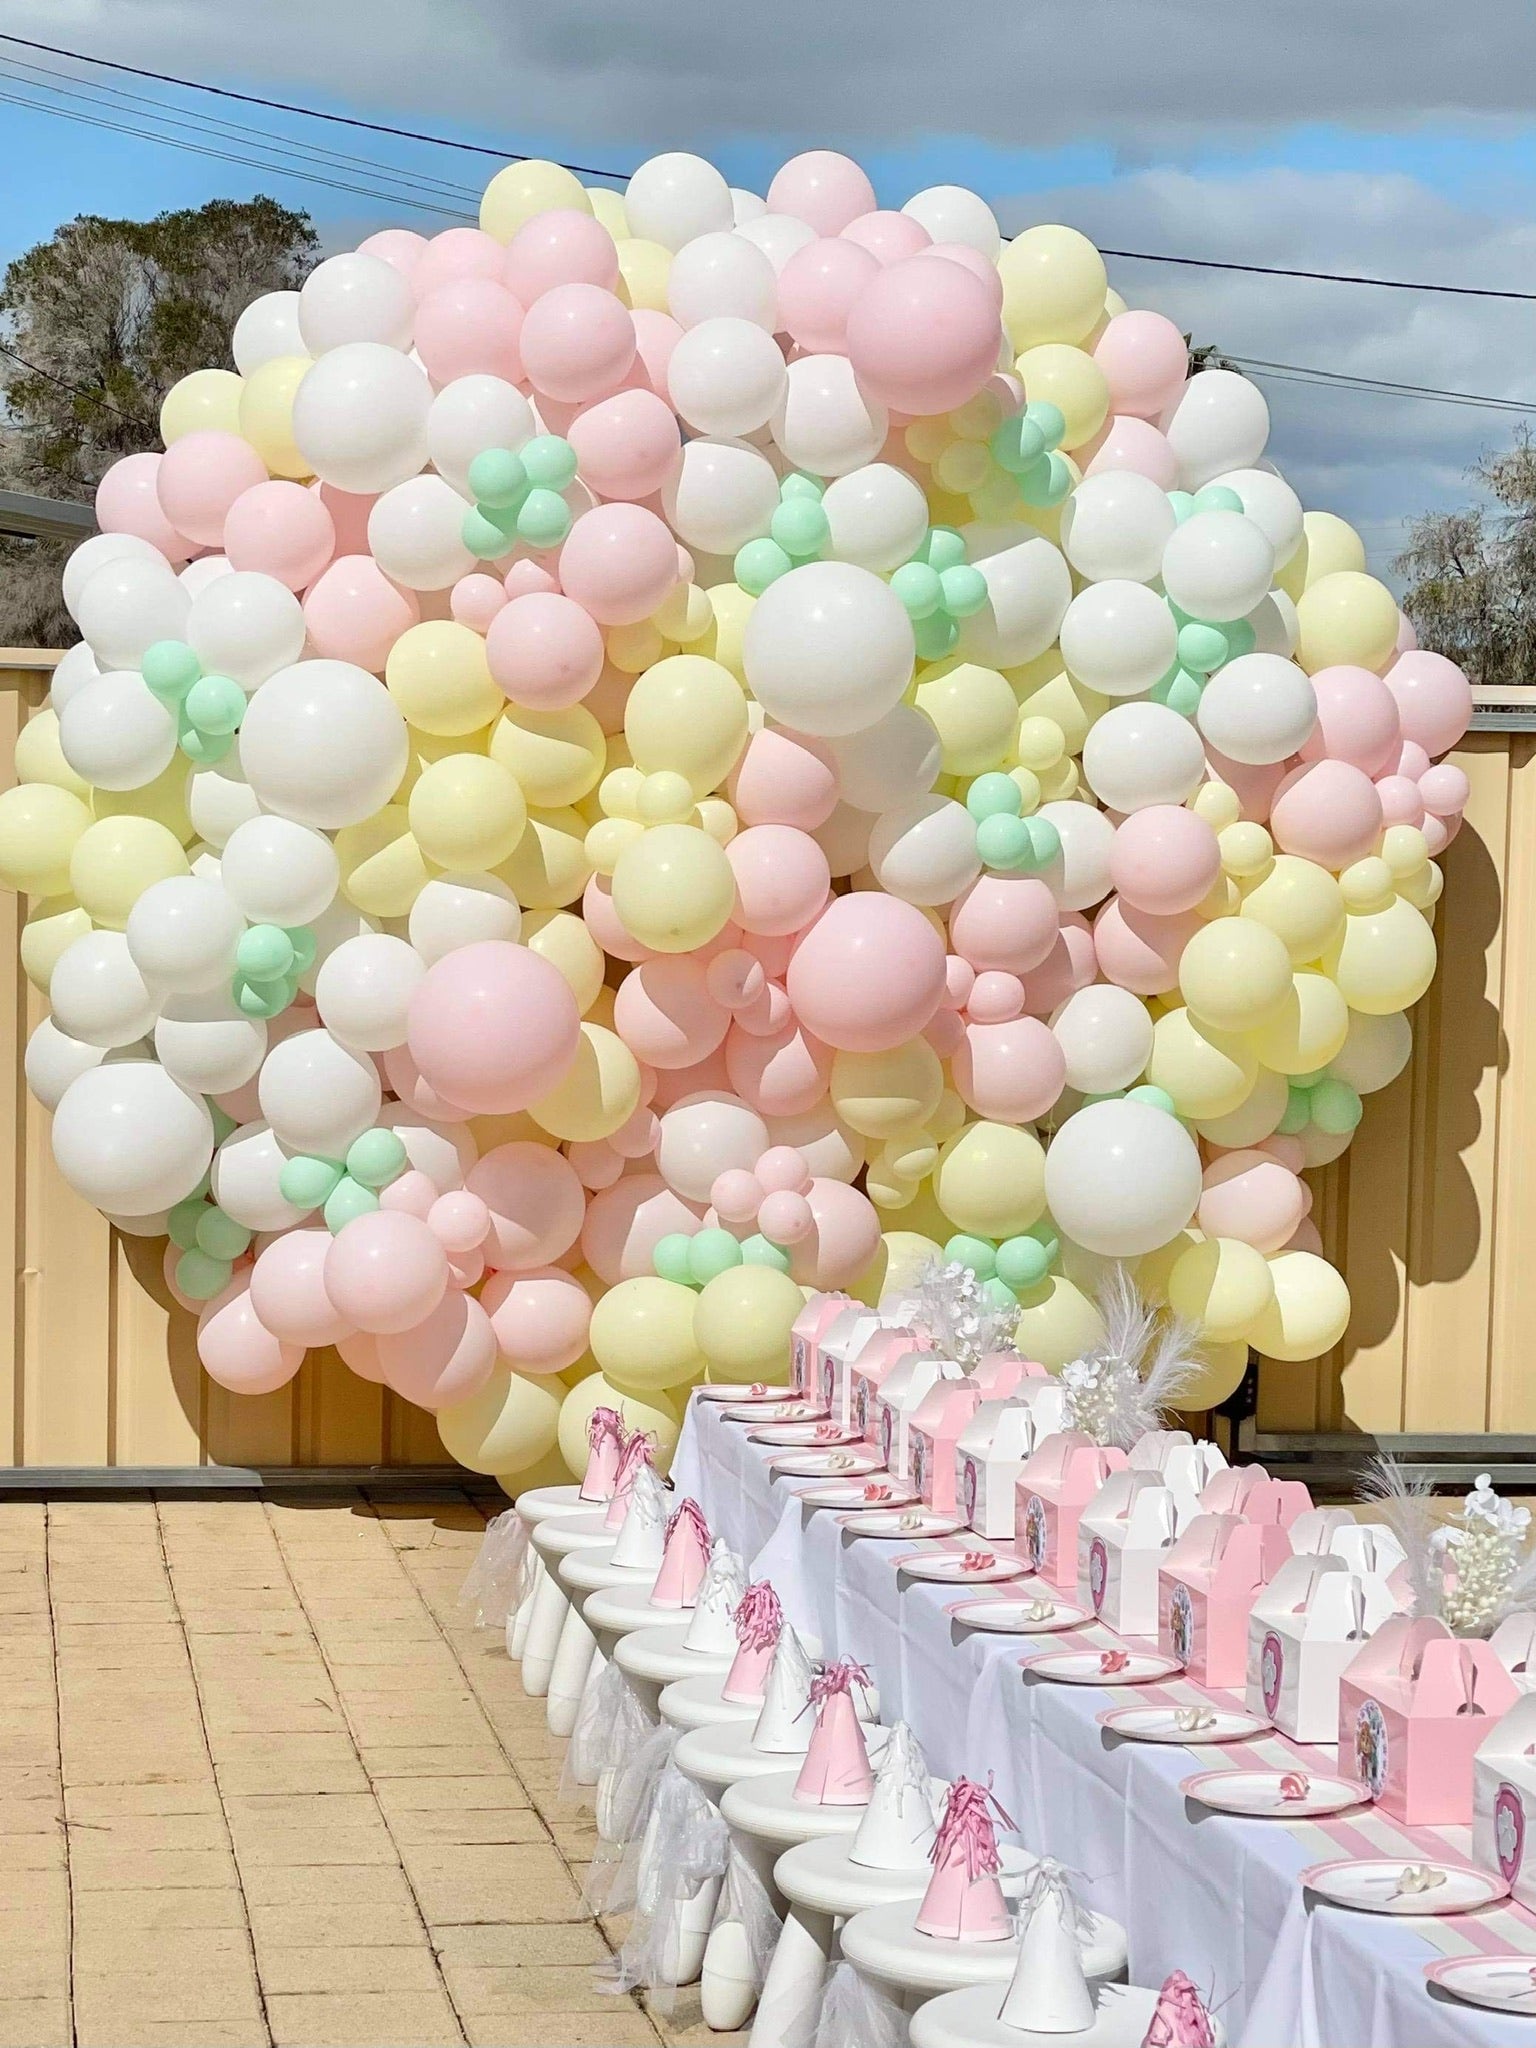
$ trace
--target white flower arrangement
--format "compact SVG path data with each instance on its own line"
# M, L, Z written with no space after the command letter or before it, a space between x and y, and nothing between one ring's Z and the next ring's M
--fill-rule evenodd
M1067 1390L1071 1425L1101 1446L1129 1449L1144 1434L1162 1427L1165 1415L1196 1372L1193 1328L1176 1315L1163 1315L1142 1297L1122 1264L1112 1266L1099 1292L1099 1307L1106 1337L1091 1353L1065 1364L1059 1376Z
M1486 1637L1503 1617L1536 1604L1536 1555L1530 1547L1531 1511L1504 1499L1492 1487L1489 1473L1480 1474L1453 1518L1437 1527L1426 1486L1407 1480L1391 1459L1381 1458L1367 1481L1364 1497L1380 1503L1405 1549L1413 1615L1438 1617L1459 1637Z
M944 1263L933 1259L917 1275L918 1306L913 1322L928 1334L940 1356L958 1363L966 1372L973 1372L985 1356L1012 1350L1018 1315L1017 1307L999 1307L990 1300L975 1271L956 1261Z

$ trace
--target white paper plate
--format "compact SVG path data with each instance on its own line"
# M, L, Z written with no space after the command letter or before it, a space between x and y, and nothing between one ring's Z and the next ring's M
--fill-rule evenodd
M1095 1618L1088 1612L1046 1592L1038 1597L1049 1602L1055 1612L1045 1619L1032 1619L1030 1610L1036 1596L965 1602L950 1610L950 1617L971 1629L1009 1634L1033 1635L1059 1632L1087 1625Z
M854 1513L843 1524L852 1535L888 1540L918 1540L944 1537L961 1531L966 1525L957 1517L938 1513L930 1509L915 1505L871 1508Z
M773 1402L793 1398L793 1389L787 1384L770 1385L763 1383L707 1383L693 1390L700 1401L749 1403Z
M814 1508L860 1509L875 1506L904 1506L917 1498L912 1491L889 1479L845 1479L805 1488L797 1496L803 1504ZM888 1499L873 1503L866 1499L866 1488L872 1484L883 1485L889 1488Z
M822 1446L833 1448L861 1443L862 1439L857 1432L839 1430L823 1420L781 1421L748 1430L748 1441L773 1446Z
M1324 1817L1368 1802L1369 1794L1363 1785L1339 1777L1268 1769L1234 1770L1202 1772L1182 1781L1181 1791L1215 1811L1250 1818L1272 1818L1288 1820ZM1305 1776L1307 1788L1303 1796L1286 1798L1282 1789L1284 1778L1292 1776Z
M724 1406L721 1411L723 1419L763 1426L770 1423L814 1422L826 1418L829 1412L824 1406L809 1400L787 1400L768 1403L744 1403Z
M812 1478L852 1478L882 1471L884 1467L877 1453L868 1449L851 1448L808 1451L790 1451L775 1456L770 1462L772 1471L788 1476Z
M1358 1910L1414 1917L1448 1915L1472 1911L1507 1896L1508 1887L1501 1879L1470 1866L1441 1858L1425 1859L1446 1878L1444 1883L1428 1891L1401 1892L1397 1889L1408 1859L1384 1857L1336 1860L1310 1866L1300 1873L1300 1883L1329 1902Z
M1108 1689L1120 1686L1163 1681L1180 1675L1184 1667L1177 1660L1159 1653L1132 1650L1127 1653L1128 1660L1123 1669L1107 1673L1103 1670L1100 1651L1050 1653L1027 1660L1022 1668L1033 1676L1051 1681L1097 1686Z
M927 1582L965 1586L997 1583L1028 1576L1030 1568L1021 1560L991 1552L989 1564L978 1568L966 1568L964 1552L945 1552L920 1556L901 1561L899 1569L909 1577ZM985 1550L988 1546L980 1545L977 1550Z
M1536 2017L1536 1957L1512 1954L1507 1957L1468 1956L1444 1959L1424 1966L1425 1978L1459 2000L1497 2011Z
M1129 1707L1104 1711L1097 1717L1100 1724L1121 1738L1194 1747L1253 1739L1272 1733L1269 1722L1236 1709L1206 1708L1215 1717L1210 1725L1195 1729L1180 1728L1177 1716L1181 1709L1162 1707Z

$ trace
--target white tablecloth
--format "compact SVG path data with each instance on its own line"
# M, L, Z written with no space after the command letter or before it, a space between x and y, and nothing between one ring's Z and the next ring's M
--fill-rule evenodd
M825 1655L853 1656L868 1666L880 1689L882 1720L908 1720L937 1775L988 1777L1028 1847L1054 1856L1087 1878L1086 1901L1127 1925L1132 1982L1154 1985L1179 1966L1212 1997L1237 2048L1469 2048L1536 2048L1536 2022L1458 2003L1426 1984L1422 1965L1443 1955L1536 1950L1536 1920L1508 1905L1454 1920L1407 1922L1309 1904L1296 1876L1307 1864L1354 1854L1470 1854L1470 1829L1406 1832L1367 1809L1326 1824L1238 1821L1189 1804L1179 1782L1225 1761L1220 1751L1114 1741L1097 1723L1098 1712L1147 1697L1144 1689L1046 1685L1023 1677L1020 1657L1064 1643L963 1630L945 1614L963 1591L899 1576L895 1563L912 1545L849 1537L835 1512L802 1508L793 1481L769 1476L770 1450L747 1442L747 1425L724 1422L715 1403L693 1401L671 1472L679 1492L697 1498L713 1530L742 1551L754 1577L771 1577L790 1620L819 1637ZM1297 1753L1275 1739L1244 1751L1290 1763ZM1202 1696L1178 1682L1167 1692L1191 1700ZM1108 1642L1107 1632L1087 1632L1069 1641ZM1315 1768L1332 1754L1308 1752Z

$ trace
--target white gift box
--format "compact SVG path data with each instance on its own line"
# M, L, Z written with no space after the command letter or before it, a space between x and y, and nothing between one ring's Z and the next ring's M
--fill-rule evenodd
M1522 1611L1506 1617L1494 1630L1490 1638L1491 1646L1522 1692L1536 1692L1536 1613Z
M1171 1487L1155 1467L1129 1467L1111 1474L1084 1509L1078 1527L1078 1595L1106 1625L1120 1635L1156 1636L1158 1628L1159 1567L1170 1544L1200 1511L1198 1489Z
M865 1344L882 1326L880 1316L860 1304L854 1304L838 1315L826 1329L817 1346L818 1374L814 1392L842 1428L848 1428L851 1409L851 1363Z
M1395 1612L1396 1599L1384 1573L1357 1573L1343 1557L1326 1550L1312 1550L1288 1559L1259 1593L1249 1617L1246 1686L1246 1706L1295 1740L1307 1743L1328 1743L1338 1739L1340 1679L1367 1639Z
M1526 1692L1491 1728L1476 1753L1473 1768L1473 1857L1477 1865L1500 1874L1520 1904L1536 1908L1536 1694Z
M962 1366L929 1350L906 1353L891 1367L876 1395L879 1430L877 1446L889 1474L906 1484L911 1478L911 1420L927 1395L940 1380L964 1378Z
M1014 1482L1035 1445L1035 1424L1029 1404L1011 1397L980 1403L956 1444L956 1494L959 1511L972 1529L989 1538L1012 1539L1014 1522Z
M819 1390L819 1344L821 1337L829 1331L833 1321L850 1307L848 1296L834 1293L813 1293L791 1327L791 1379L795 1392L815 1396Z
M1188 1431L1157 1429L1145 1433L1128 1451L1128 1464L1131 1469L1162 1471L1170 1455L1175 1448L1191 1446L1194 1440Z

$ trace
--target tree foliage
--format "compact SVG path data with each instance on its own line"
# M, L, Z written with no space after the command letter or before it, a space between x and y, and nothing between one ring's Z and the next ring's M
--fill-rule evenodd
M1394 564L1408 586L1404 604L1422 643L1458 662L1477 683L1491 686L1536 685L1536 447L1522 427L1512 448L1484 455L1467 474L1488 502L1445 513L1427 514L1413 523L1408 546Z

